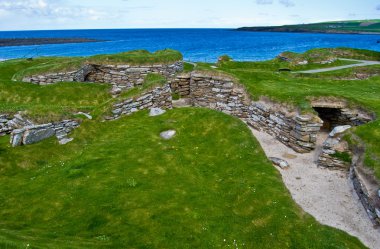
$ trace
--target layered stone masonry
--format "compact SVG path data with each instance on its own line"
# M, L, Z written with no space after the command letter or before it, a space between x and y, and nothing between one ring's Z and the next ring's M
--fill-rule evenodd
M155 108L170 109L172 108L172 94L171 89L169 83L161 87L157 87L150 91L146 92L142 95L138 97L128 98L128 99L114 105L112 113L113 113L113 117L109 119L115 119L123 115L129 115L140 110Z
M349 157L346 159L350 159L352 154L350 150L347 142L343 139L342 139L345 134L345 132L351 128L350 124L345 126L337 126L329 135L327 139L323 144L321 153L318 159L318 166L327 168L332 169L342 169L347 171L350 167L352 163L347 160L346 162L343 158L340 158L344 155ZM339 154L342 156L340 157L336 156Z
M353 183L354 188L358 196L373 224L379 226L380 224L380 187L377 179L375 179L373 172L368 172L369 170L368 168L363 166L363 162L365 154L364 146L362 149L354 148L355 151L352 164L350 171L350 177Z
M270 104L262 102L255 102L251 100L245 89L232 78L204 73L192 73L190 81L190 92L189 96L191 99L192 105L217 110L240 118L247 122L247 124L256 129L261 130L275 137L280 141L298 152L303 153L309 152L316 148L316 142L317 134L322 124L321 120L315 116L307 116L292 114L282 111Z
M185 98L189 97L190 95L190 83L191 77L190 73L184 73L176 76L170 83L171 89L174 94L178 94L180 97Z
M24 77L22 81L33 83L33 84L44 85L54 84L60 82L83 82L106 83L112 84L122 89L129 89L135 86L141 85L143 83L146 76L151 73L156 73L164 76L169 79L174 78L177 73L183 71L183 61L180 61L170 64L140 65L141 66L127 65L101 65L89 64L76 71L54 73Z

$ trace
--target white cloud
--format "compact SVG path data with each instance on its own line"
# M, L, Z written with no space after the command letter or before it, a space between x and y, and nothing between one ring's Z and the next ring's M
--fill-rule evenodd
M77 18L93 20L98 20L104 18L108 16L107 12L102 11L91 8L88 8L80 6L66 6L59 0L57 1L49 0L0 0L0 10L12 13L17 14L25 15L29 17L43 17L52 19L62 19Z

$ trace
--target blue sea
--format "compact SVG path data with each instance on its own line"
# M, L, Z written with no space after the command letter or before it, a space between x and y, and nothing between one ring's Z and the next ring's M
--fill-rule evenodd
M380 39L378 35L321 34L287 33L245 32L239 32L227 29L112 29L108 30L65 30L43 31L12 31L0 32L0 38L37 38L41 37L58 38L90 38L102 40L102 42L90 43L47 45L9 47L0 47L0 59L22 58L40 56L85 56L99 54L114 53L131 50L142 49L153 51L168 48L179 50L184 54L184 60L202 62L215 62L220 55L227 54L235 59L244 61L249 60L257 61L271 59L284 51L303 52L312 48L329 47L346 47L368 49L380 51L380 44L376 43Z

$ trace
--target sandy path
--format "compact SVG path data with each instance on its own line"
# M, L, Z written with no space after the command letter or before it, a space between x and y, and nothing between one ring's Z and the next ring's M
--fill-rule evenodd
M290 168L286 170L282 170L278 168L282 175L283 181L291 193L294 200L308 213L315 217L320 223L343 230L352 235L359 238L365 245L373 249L380 249L380 231L374 228L356 194L348 178L348 174L340 171L334 171L317 167L316 163L319 148L312 153L306 154L300 154L287 147L268 134L251 129L254 135L260 143L268 157L275 157L283 159L289 162ZM327 135L321 135L318 144L322 144Z
M304 73L309 74L320 73L324 72L335 71L343 69L351 68L355 67L359 67L375 65L380 65L380 62L378 61L374 61L358 60L342 59L338 59L340 60L355 61L359 63L357 64L345 65L343 66L333 67L321 69L316 69L312 70L293 72L296 73Z

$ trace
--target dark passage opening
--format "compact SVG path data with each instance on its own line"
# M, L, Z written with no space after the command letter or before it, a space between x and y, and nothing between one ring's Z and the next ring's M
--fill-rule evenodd
M351 122L350 118L343 114L342 113L341 109L337 108L336 108L315 107L314 106L314 110L318 113L320 118L322 119L324 123L322 128L320 129L323 131L330 131L334 129L335 127L343 125L352 125L352 120Z

